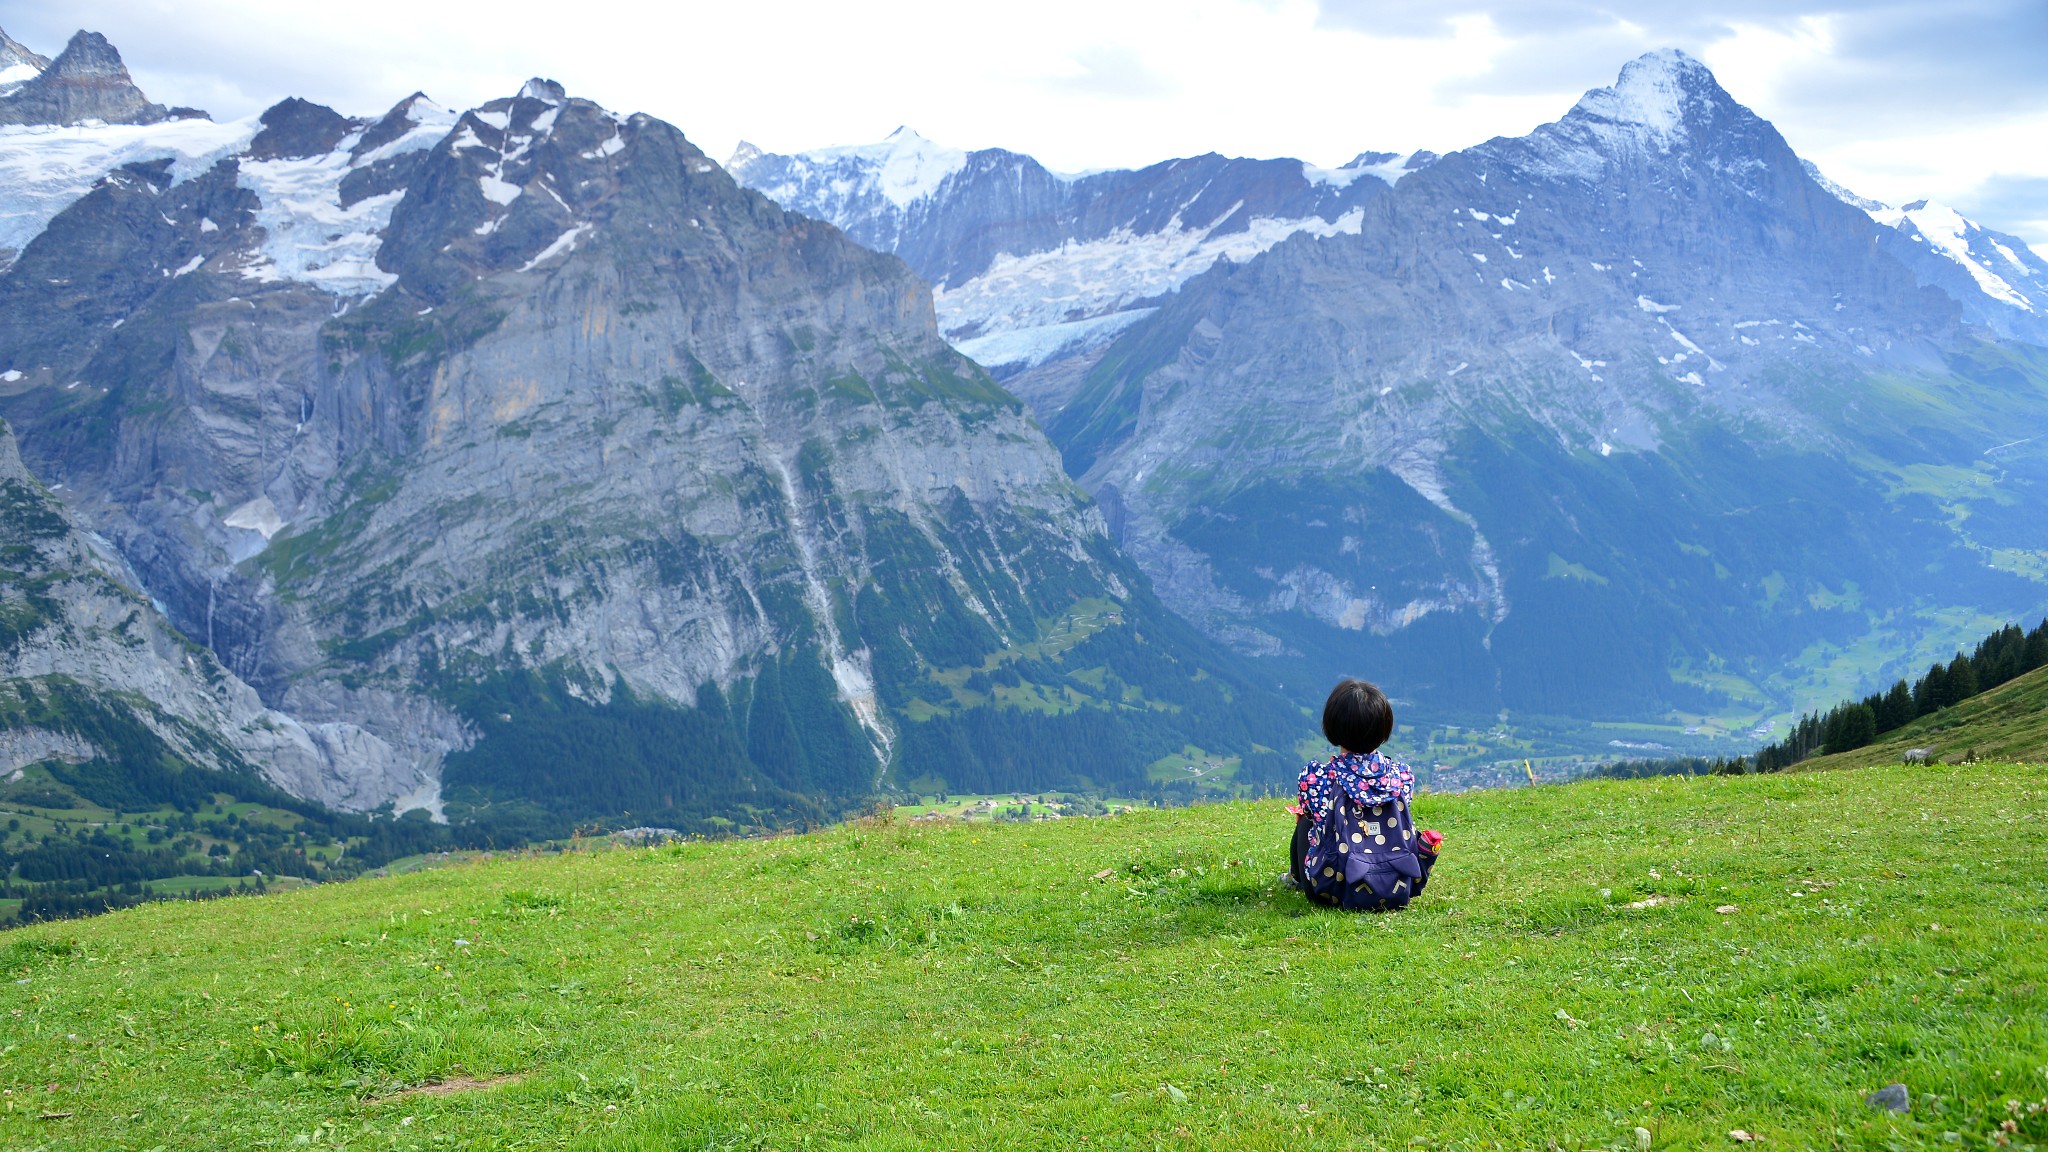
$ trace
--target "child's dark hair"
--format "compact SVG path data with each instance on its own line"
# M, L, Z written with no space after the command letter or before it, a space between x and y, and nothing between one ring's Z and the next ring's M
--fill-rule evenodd
M1394 721L1392 705L1378 687L1369 682L1348 678L1339 682L1328 697L1322 719L1322 729L1327 741L1350 752L1362 754L1374 751L1390 736Z

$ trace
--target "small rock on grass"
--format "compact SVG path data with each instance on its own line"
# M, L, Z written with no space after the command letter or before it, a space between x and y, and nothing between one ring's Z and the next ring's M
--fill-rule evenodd
M1739 1143L1749 1143L1758 1140L1758 1136L1743 1129L1733 1129L1728 1134L1731 1139Z
M1907 1087L1900 1083L1893 1083L1867 1095L1864 1101L1870 1106L1896 1113L1905 1113L1910 1111L1910 1097Z
M1718 914L1727 915L1736 913L1738 910L1738 906L1731 904L1716 906L1715 910Z
M1640 1126L1633 1128L1633 1134L1635 1145L1639 1152L1649 1152L1652 1146L1652 1135L1649 1130Z

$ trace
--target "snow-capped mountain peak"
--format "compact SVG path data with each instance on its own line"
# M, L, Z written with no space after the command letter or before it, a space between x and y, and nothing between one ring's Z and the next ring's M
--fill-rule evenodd
M1102 346L1119 331L1149 313L1158 299L1220 260L1246 261L1292 235L1356 232L1363 203L1436 158L1431 154L1363 153L1341 168L1323 169L1295 160L1260 160L1208 155L1161 162L1143 169L1058 175L1028 155L995 148L966 152L936 144L904 126L881 142L778 156L742 143L728 164L736 178L789 208L833 222L862 244L899 255L933 285L941 329L962 349L1007 377L1055 358Z
M1304 163L1303 174L1310 183L1344 189L1361 177L1374 177L1391 186L1398 183L1402 178L1427 166L1438 158L1435 152L1417 151L1404 156L1395 153L1368 151L1360 154L1344 165L1334 169L1323 169Z
M1924 199L1895 207L1860 195L1824 176L1817 167L1807 161L1806 170L1822 188L1844 202L1861 209L1886 230L1880 235L1887 250L1913 270L1921 283L1938 287L1962 303L1966 316L1999 332L2039 341L2048 338L2048 262L2019 238L1988 229L1945 203Z
M1588 91L1567 116L1599 126L1609 141L1638 143L1666 150L1687 136L1688 113L1701 104L1726 98L1708 67L1678 49L1664 49L1644 54L1623 67L1614 86Z
M1964 268L1985 295L1999 302L2031 313L2048 315L2048 266L2023 243L1987 230L1946 204L1922 199L1894 209L1881 207L1870 212L1873 218Z
M527 81L519 91L518 98L537 100L544 103L558 105L567 100L566 90L558 81L537 77Z
M416 92L400 102L381 119L363 131L354 147L352 156L356 166L361 167L413 151L430 148L451 130L458 118L458 113L437 104L421 92Z
M833 169L901 209L931 195L945 179L965 167L969 153L932 142L906 126L900 126L879 143L831 147L798 154L810 170ZM737 166L749 158L736 151L731 166ZM776 193L764 189L772 198Z

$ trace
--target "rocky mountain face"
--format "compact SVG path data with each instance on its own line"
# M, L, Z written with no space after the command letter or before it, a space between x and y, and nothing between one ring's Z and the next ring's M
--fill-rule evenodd
M1677 715L1730 734L1796 700L1802 673L1857 674L1844 653L1874 636L1894 651L1938 633L1942 613L2034 611L2043 603L2039 517L2041 454L2010 444L2048 419L2048 356L1967 322L1975 311L1895 257L1893 233L1816 183L1774 129L1732 100L1697 61L1666 52L1641 58L1551 126L1447 156L1368 205L1357 234L1287 241L1242 267L1218 267L1111 345L1072 404L1048 421L1071 469L1114 510L1122 539L1176 607L1247 650L1323 668L1362 663L1394 669L1418 696L1465 711L1628 718Z
M46 61L0 33L0 79L32 71L0 96L0 125L79 125L95 121L107 124L148 125L176 117L204 116L191 109L168 109L148 101L132 80L117 50L101 34L80 30L54 61Z
M455 114L416 94L372 122L297 100L275 106L203 169L192 150L126 160L49 219L0 278L0 410L19 427L26 459L125 559L171 621L286 717L356 734L354 747L300 793L347 807L418 806L518 836L616 817L707 830L823 818L890 780L929 787L1041 787L1081 779L1141 787L1145 763L1191 742L1255 768L1260 752L1292 739L1293 712L1233 672L1230 658L1158 606L1023 405L940 338L928 291L904 265L744 189L665 122L615 114L538 79L514 96ZM355 764L407 765L403 780Z
M1167 294L1220 259L1241 261L1300 231L1321 236L1357 230L1364 204L1434 157L1365 153L1338 170L1321 170L1294 160L1249 160L1210 155L1165 162L1144 169L1068 176L1051 172L1030 157L998 148L967 152L938 146L904 127L879 144L777 156L743 143L728 165L738 179L791 209L831 221L866 246L900 256L932 285L942 333L1041 411L1063 404L1085 362L1127 326L1151 314Z
M1666 720L1670 733L1733 738L1875 671L1855 651L1875 640L1890 652L1953 641L1958 619L2041 609L2048 540L2038 526L2044 458L2032 436L2048 426L2048 358L2041 350L2042 263L2024 245L1924 203L1893 210L1829 185L1694 59L1671 51L1642 57L1551 125L1426 162L1356 161L1343 211L1287 206L1344 226L1287 229L1123 312L1113 332L1006 371L1169 605L1293 682L1361 670L1383 678L1438 720L1487 724L1505 708L1529 721ZM939 217L978 222L998 254L960 267L913 263L943 286L1022 263L1034 270L1010 316L1066 304L1074 281L1109 299L1141 280L1073 254L1097 242L1071 226L1009 240L1008 223L1030 217L990 191L968 196L964 161L943 178L887 182L889 148L735 159L743 178L888 250L918 254ZM960 347L978 355L987 338L963 326ZM1332 188L1308 170L1301 187Z
M301 795L403 803L418 774L364 751L362 733L345 724L307 725L263 705L256 692L222 666L213 653L180 635L139 591L140 583L114 548L85 528L22 464L12 430L0 424L0 781L16 778L32 763L54 764L64 776L123 776L151 800L164 801L178 792L178 777L189 772L203 795L219 782L259 780Z

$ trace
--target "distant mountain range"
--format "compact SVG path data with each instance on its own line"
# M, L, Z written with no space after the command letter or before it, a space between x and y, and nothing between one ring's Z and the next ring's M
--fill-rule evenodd
M415 807L517 838L619 819L707 831L827 819L889 784L934 789L1097 787L1132 794L1153 787L1147 766L1192 744L1243 774L1280 778L1297 713L1155 601L1023 406L939 337L928 289L901 264L744 189L663 121L612 113L544 81L460 114L415 94L374 119L287 99L248 124L157 118L98 38L84 34L10 101L93 53L100 116L0 130L0 168L30 174L5 203L20 249L0 278L0 403L36 476L125 560L162 615L288 725L339 733L306 772L251 758L275 782L332 805ZM55 642L25 631L24 652Z
M2012 615L2047 607L2048 266L2022 244L1934 205L1863 202L1826 181L1682 53L1651 53L1536 133L1444 155L1365 153L1339 169L1211 156L1070 177L1008 151L953 152L901 130L882 144L779 157L743 146L727 173L662 120L607 111L544 80L462 112L415 94L373 118L292 99L231 125L148 101L104 38L82 32L53 60L0 36L0 408L20 442L4 575L6 772L59 779L97 764L244 774L343 809L421 809L503 841L622 821L715 833L832 819L881 791L1071 788L1191 796L1185 764L1215 763L1198 788L1281 785L1330 676L1371 674L1395 691L1410 747L1428 760L1746 746L1781 719Z
M1358 231L1364 204L1433 156L1363 153L1341 169L1319 170L1296 161L1231 159L1213 154L1128 170L1069 176L1048 171L1031 157L994 148L969 153L940 147L904 127L877 145L827 149L793 156L767 154L744 142L728 163L737 178L791 208L831 221L871 248L899 255L933 286L942 330L960 349L1008 379L1066 356L1098 350L1125 328L1151 314L1166 296L1220 259L1244 261L1292 234L1328 235Z
M1689 56L1664 51L1640 58L1550 126L1440 157L1369 154L1332 173L1291 161L1192 160L1066 179L1004 151L948 152L901 131L881 145L781 157L743 146L731 163L741 180L905 259L935 284L942 325L1031 405L1128 550L1176 610L1297 684L1348 670L1379 672L1428 713L1469 726L1504 709L1528 722L1662 720L1666 738L1756 732L1895 660L1963 638L1973 625L2048 602L2048 532L2040 483L2048 432L2048 264L2023 244L1926 202L1891 209L1829 184Z

